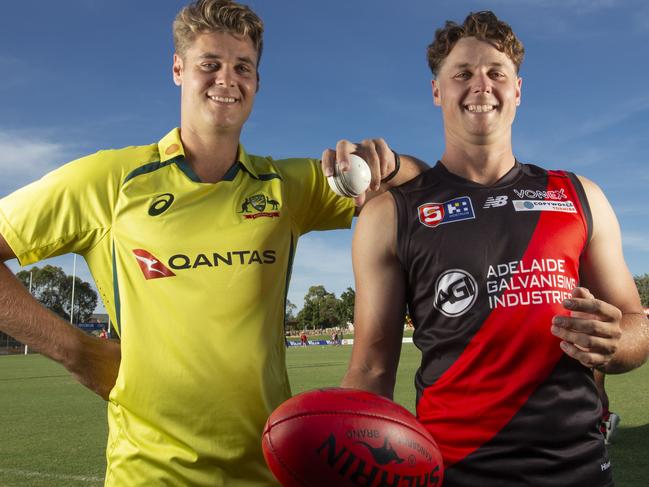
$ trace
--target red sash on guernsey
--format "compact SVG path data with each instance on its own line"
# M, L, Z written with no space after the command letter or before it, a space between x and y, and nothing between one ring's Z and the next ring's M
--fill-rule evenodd
M447 467L459 462L495 436L505 426L527 401L530 396L549 375L563 354L559 346L560 340L550 333L551 321L555 314L568 314L561 304L545 304L495 308L458 359L439 378L434 384L426 388L417 406L417 415L438 442ZM575 220L559 212L542 211L530 242L521 260L524 267L531 268L532 261L550 257L565 259L565 275L579 282L579 256L586 243L588 232L584 224L582 232L575 231ZM548 190L564 189L566 194L570 195L577 211L575 218L582 218L583 212L579 198L568 177L555 177L566 173L557 171L548 171ZM570 226L570 230L562 231L562 227ZM512 291L505 290L504 297ZM539 272L531 273L540 278Z

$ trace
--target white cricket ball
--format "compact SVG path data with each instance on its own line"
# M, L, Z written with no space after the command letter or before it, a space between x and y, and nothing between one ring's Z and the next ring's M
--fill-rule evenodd
M362 194L368 189L371 179L371 172L369 167L365 161L360 157L354 154L349 154L348 159L350 167L348 171L344 172L340 171L337 162L334 168L334 175L328 177L328 181L329 185L334 192L341 196L354 198Z

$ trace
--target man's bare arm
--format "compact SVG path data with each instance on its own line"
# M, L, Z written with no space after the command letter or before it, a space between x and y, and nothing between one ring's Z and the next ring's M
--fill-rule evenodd
M352 251L356 290L354 321L354 344L348 369L341 386L368 390L392 399L401 347L405 314L405 277L396 255L396 217L393 197L388 192L369 202L359 217L355 231Z
M566 304L573 316L564 318L555 316L553 333L564 340L561 345L565 352L586 366L595 368L606 373L622 373L638 367L646 361L649 353L649 323L643 311L635 283L623 257L620 227L612 209L600 188L592 182L584 178L580 178L586 192L593 218L593 235L581 259L581 276L583 288L576 289Z
M0 330L57 362L61 363L78 381L105 399L115 384L121 356L119 343L90 336L65 321L39 303L22 285L3 262L16 257L5 240L0 234Z

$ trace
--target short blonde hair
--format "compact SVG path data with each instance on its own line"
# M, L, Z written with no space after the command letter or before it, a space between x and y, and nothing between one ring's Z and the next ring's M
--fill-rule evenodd
M177 54L182 57L199 34L214 32L225 32L249 37L257 50L257 64L259 64L263 47L263 22L249 7L230 0L196 0L179 11L173 23L174 48Z
M470 12L461 26L452 21L447 21L444 28L438 29L435 33L435 40L428 46L427 53L428 63L433 75L437 76L443 62L458 41L462 38L473 37L489 43L498 50L507 55L514 65L517 73L518 73L524 57L524 47L509 25L501 20L491 11Z

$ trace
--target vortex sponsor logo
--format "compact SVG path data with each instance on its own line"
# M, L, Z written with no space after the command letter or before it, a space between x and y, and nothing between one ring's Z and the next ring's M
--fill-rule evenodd
M567 198L564 188L561 188L557 190L549 190L541 191L543 190L520 189L514 189L513 191L519 199L527 199L560 200L566 200Z

